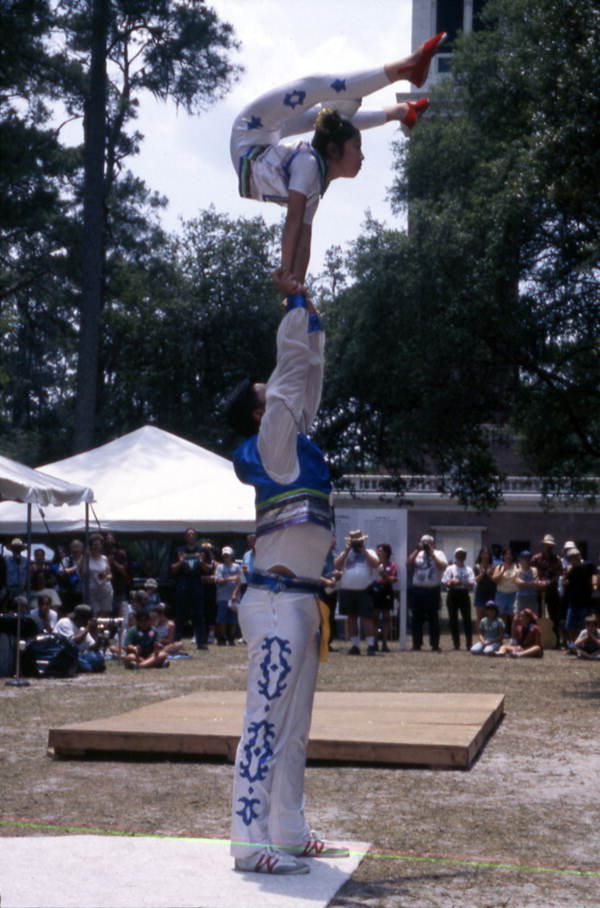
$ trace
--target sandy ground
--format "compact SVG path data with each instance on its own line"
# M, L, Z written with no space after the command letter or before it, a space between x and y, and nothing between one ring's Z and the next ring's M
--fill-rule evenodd
M600 697L600 663L585 663L552 650L541 660L487 659L449 650L449 639L442 638L443 654L394 652L374 659L346 657L343 645L320 670L319 689L352 690L475 691L506 694L506 717L470 771L439 771L367 766L309 765L306 777L308 813L315 827L333 838L373 841L372 851L330 905L337 907L380 906L384 908L550 908L600 905L600 857L597 846L600 818L598 782L600 768L598 720ZM169 670L129 673L113 662L105 675L64 681L35 681L26 689L0 686L0 743L1 835L47 835L87 828L227 838L232 766L221 762L112 760L53 760L46 755L48 727L114 713L200 689L242 689L245 681L245 649L210 648L209 652L172 664Z

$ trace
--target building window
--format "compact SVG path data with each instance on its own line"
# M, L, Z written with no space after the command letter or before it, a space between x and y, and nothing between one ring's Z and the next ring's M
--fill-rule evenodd
M458 32L463 30L464 26L464 21L463 0L438 0L437 7L437 13L436 32L444 31L448 34L448 38L444 45L444 51L451 51Z

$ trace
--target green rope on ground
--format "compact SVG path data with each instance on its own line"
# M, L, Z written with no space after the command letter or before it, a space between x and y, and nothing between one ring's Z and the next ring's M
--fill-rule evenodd
M600 870L586 870L575 868L561 868L522 864L516 862L469 859L446 856L404 854L397 852L388 853L356 850L350 852L351 856L379 860L395 860L404 862L444 864L498 870L509 870L532 873L543 873L589 877L600 877ZM92 834L111 836L148 837L175 840L188 840L201 842L205 844L230 846L230 839L205 838L188 835L180 835L158 832L81 827L73 825L44 823L15 818L0 819L0 826L14 826L18 828L42 830L54 832Z

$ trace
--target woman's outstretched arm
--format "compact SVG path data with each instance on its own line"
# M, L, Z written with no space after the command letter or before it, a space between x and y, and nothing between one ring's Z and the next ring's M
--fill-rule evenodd
M310 225L304 223L304 217L306 206L306 197L303 193L290 189L287 207L287 214L283 231L281 266L283 270L292 274L301 284L304 280L310 256L310 244L311 230Z

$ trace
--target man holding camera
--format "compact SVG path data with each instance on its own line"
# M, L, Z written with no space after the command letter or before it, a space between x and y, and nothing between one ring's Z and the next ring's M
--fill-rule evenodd
M421 538L416 549L412 551L407 560L407 567L413 571L410 592L410 599L412 610L412 624L413 650L417 651L421 650L423 638L423 625L428 622L431 651L440 652L440 631L439 614L441 603L441 579L447 564L447 559L443 552L434 548L434 541L431 535L425 534Z
M92 608L86 604L78 604L71 614L59 619L54 628L54 633L67 639L76 645L78 649L78 671L83 672L103 672L106 668L104 656L100 651L100 642L97 638L97 621L93 616Z
M195 529L189 527L185 532L185 545L177 549L176 560L170 567L176 582L176 640L182 640L187 618L191 617L196 647L200 650L207 650L204 614L203 577L213 571L206 554L198 540L198 535Z
M351 644L348 655L360 655L360 639L358 629L358 618L360 618L367 643L367 655L372 656L376 654L375 637L374 602L370 589L376 578L376 570L379 565L379 559L375 551L365 548L365 542L368 537L359 529L351 531L345 541L345 548L336 558L334 563L335 569L341 571L340 586L340 612L348 617L348 633Z

